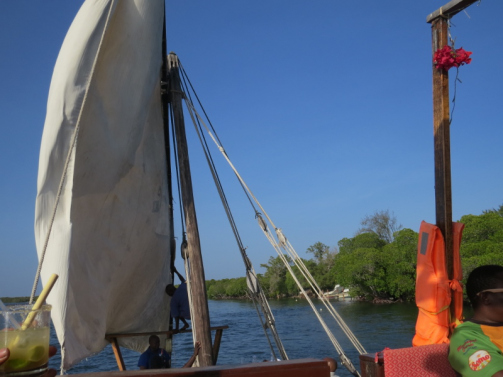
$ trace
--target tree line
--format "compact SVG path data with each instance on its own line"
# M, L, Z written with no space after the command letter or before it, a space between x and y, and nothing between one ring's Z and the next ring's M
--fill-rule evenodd
M330 247L320 242L313 243L306 251L314 257L302 260L323 291L333 290L335 283L350 289L351 296L369 300L414 301L418 234L413 230L401 227L393 213L387 210L377 212L364 218L360 227L353 238L344 238L338 242L337 247ZM503 204L499 208L487 210L479 215L465 215L458 221L465 224L460 250L463 272L463 284L470 272L476 267L486 264L503 264ZM273 298L289 297L299 295L299 289L279 256L270 258L266 264L261 264L265 269L265 273L258 276L260 284L267 296ZM226 298L244 298L248 296L245 277L234 279L212 280L206 282L208 297L213 299ZM291 260L287 258L295 274L301 276ZM300 278L303 288L309 289L308 284Z
M320 242L313 243L306 251L312 258L302 260L322 290L327 291L332 290L336 283L349 289L352 296L370 300L413 301L415 294L415 281L417 254L418 233L413 230L402 227L393 214L387 210L377 212L364 218L354 237L341 239L335 247L330 247ZM499 208L487 210L479 215L465 215L458 221L465 224L460 251L462 262L464 284L469 273L476 267L487 264L496 264L503 265L503 204ZM270 298L299 296L299 288L279 256L275 257L271 256L267 263L260 265L265 268L265 273L257 276L266 295ZM248 291L245 277L206 281L207 296L212 299L239 298L248 298ZM306 291L310 288L291 260L287 257L294 272ZM12 298L2 297L3 302L27 302L30 297Z

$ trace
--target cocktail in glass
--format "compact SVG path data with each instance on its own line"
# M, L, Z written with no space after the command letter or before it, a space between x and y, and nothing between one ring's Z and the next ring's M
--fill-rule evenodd
M7 361L0 366L0 376L13 377L35 376L42 375L47 369L49 350L50 326L50 317L51 305L44 305L35 311L31 311L32 305L13 305L7 307L7 310L0 310L0 348L8 348L10 352L10 356Z

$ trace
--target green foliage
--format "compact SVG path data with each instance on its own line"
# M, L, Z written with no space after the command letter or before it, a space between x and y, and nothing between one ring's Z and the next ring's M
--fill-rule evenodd
M379 279L384 273L379 262L381 250L376 248L366 248L362 247L354 249L349 252L342 252L337 256L333 270L337 278L337 282L343 286L351 288L351 294L356 296L379 297L384 289L383 285L384 281Z
M503 217L503 204L501 205L500 205L498 209L494 209L488 210L483 211L483 214L490 213L496 213Z
M297 283L290 273L291 272L286 272L285 282L286 292L288 296L294 296L300 294L300 289L297 284ZM297 266L292 266L292 269L300 284L306 290L311 288L311 287ZM318 280L320 279L316 279L316 271L319 265L313 260L307 260L301 259L304 264L310 273L315 279L319 284Z
M285 284L286 292L288 296L293 296L298 295L300 290L298 287L296 282L292 276L290 272L287 272L285 278ZM292 270L294 271L295 277L296 275L299 279L300 282L300 278L305 281L299 270L296 266L293 266Z
M379 249L383 247L387 242L383 240L375 233L363 233L357 235L353 238L350 239L346 238L340 240L338 244L339 248L339 254L346 254L361 248L370 248Z
M460 251L462 261L463 275L465 281L470 272L476 267L487 264L496 264L503 265L503 205L497 209L489 210L478 216L472 215L465 215L459 221L465 225Z
M1 297L2 302L7 303L25 303L29 302L30 298L31 297ZM38 296L36 296L35 295L34 300L35 302L38 298Z
M329 246L326 245L320 242L316 242L316 243L309 247L306 251L308 253L312 253L314 256L317 263L321 263L324 259L329 253Z
M381 300L385 299L410 301L414 300L417 254L418 233L410 229L402 229L394 216L387 211L380 211L361 220L362 227L353 238L343 238L338 243L338 249L330 251L330 247L320 242L313 243L305 252L313 254L313 259L302 260L322 290L330 290L337 284L349 288L352 295ZM486 210L480 216L470 215L463 216L459 221L465 225L460 252L461 254L464 279L476 267L486 264L496 264L503 265L503 204L498 209ZM270 258L267 264L261 264L266 270L264 275L258 276L261 285L267 296L272 297L299 295L299 289L295 280L279 256ZM247 296L246 278L207 281L208 294L209 298L242 297ZM310 288L302 274L290 259L286 257L295 275L304 289Z
M337 253L336 249L330 251L330 247L320 242L316 242L306 250L306 253L312 253L315 258L314 260L304 261L304 263L316 282L322 290L328 290L334 288L334 277L331 271L335 261L335 257ZM305 288L310 288L310 286L306 285L307 281L303 280L301 285Z
M281 257L279 256L275 258L271 256L267 264L261 264L261 268L262 267L266 268L266 272L263 277L264 281L263 289L266 295L270 297L280 297L287 294L286 280L287 268L284 263ZM285 257L290 264L292 263L290 259L286 254ZM267 287L267 290L264 288Z
M231 280L227 286L225 292L226 296L231 297L243 297L247 295L248 291L247 285L245 277L240 277L242 278L232 279Z
M399 300L410 301L414 300L415 294L415 282L416 274L417 254L418 234L410 229L403 229L395 233L394 241L384 247L384 262L386 266L386 278L389 296Z
M387 243L376 233L362 233L351 239L344 239L339 242L340 252L336 258L333 270L337 282L346 287L350 287L352 295L375 299L393 299L410 300L414 295L415 271L416 259L417 233L409 229L404 229L395 233L393 242Z
M212 299L235 298L240 298L248 296L247 286L245 276L240 278L227 279L217 280L219 281L212 280L206 281L206 286L207 294L208 298Z
M503 217L494 212L489 212L478 216L472 215L466 215L461 218L460 222L466 225L463 233L463 243L475 243L487 240L493 242L503 242Z

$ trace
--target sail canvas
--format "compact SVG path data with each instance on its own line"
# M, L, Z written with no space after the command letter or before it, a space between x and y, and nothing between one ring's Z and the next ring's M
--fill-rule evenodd
M56 63L50 89L40 154L35 220L35 231L38 257L43 259L41 274L44 283L52 273L59 274L59 279L47 301L53 306L52 317L61 347L62 367L66 369L83 359L102 350L108 343L105 339L106 333L145 332L167 330L169 322L169 299L163 288L172 281L169 274L170 246L170 224L168 204L166 155L164 143L160 81L164 4L163 0L86 0L67 33ZM120 338L121 345L141 352L148 346L144 338Z

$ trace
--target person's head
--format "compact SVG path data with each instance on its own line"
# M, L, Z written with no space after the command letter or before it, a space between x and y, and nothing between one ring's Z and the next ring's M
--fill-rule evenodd
M165 289L165 291L168 295L172 297L174 294L176 290L176 287L172 284L168 284Z
M503 322L503 266L495 265L485 265L476 268L471 272L467 280L466 289L468 297L472 306L476 312L484 308L490 308L495 320ZM501 289L500 293L494 290Z
M149 338L149 344L151 351L155 352L156 351L159 349L160 345L160 340L158 336L156 335L151 335Z

